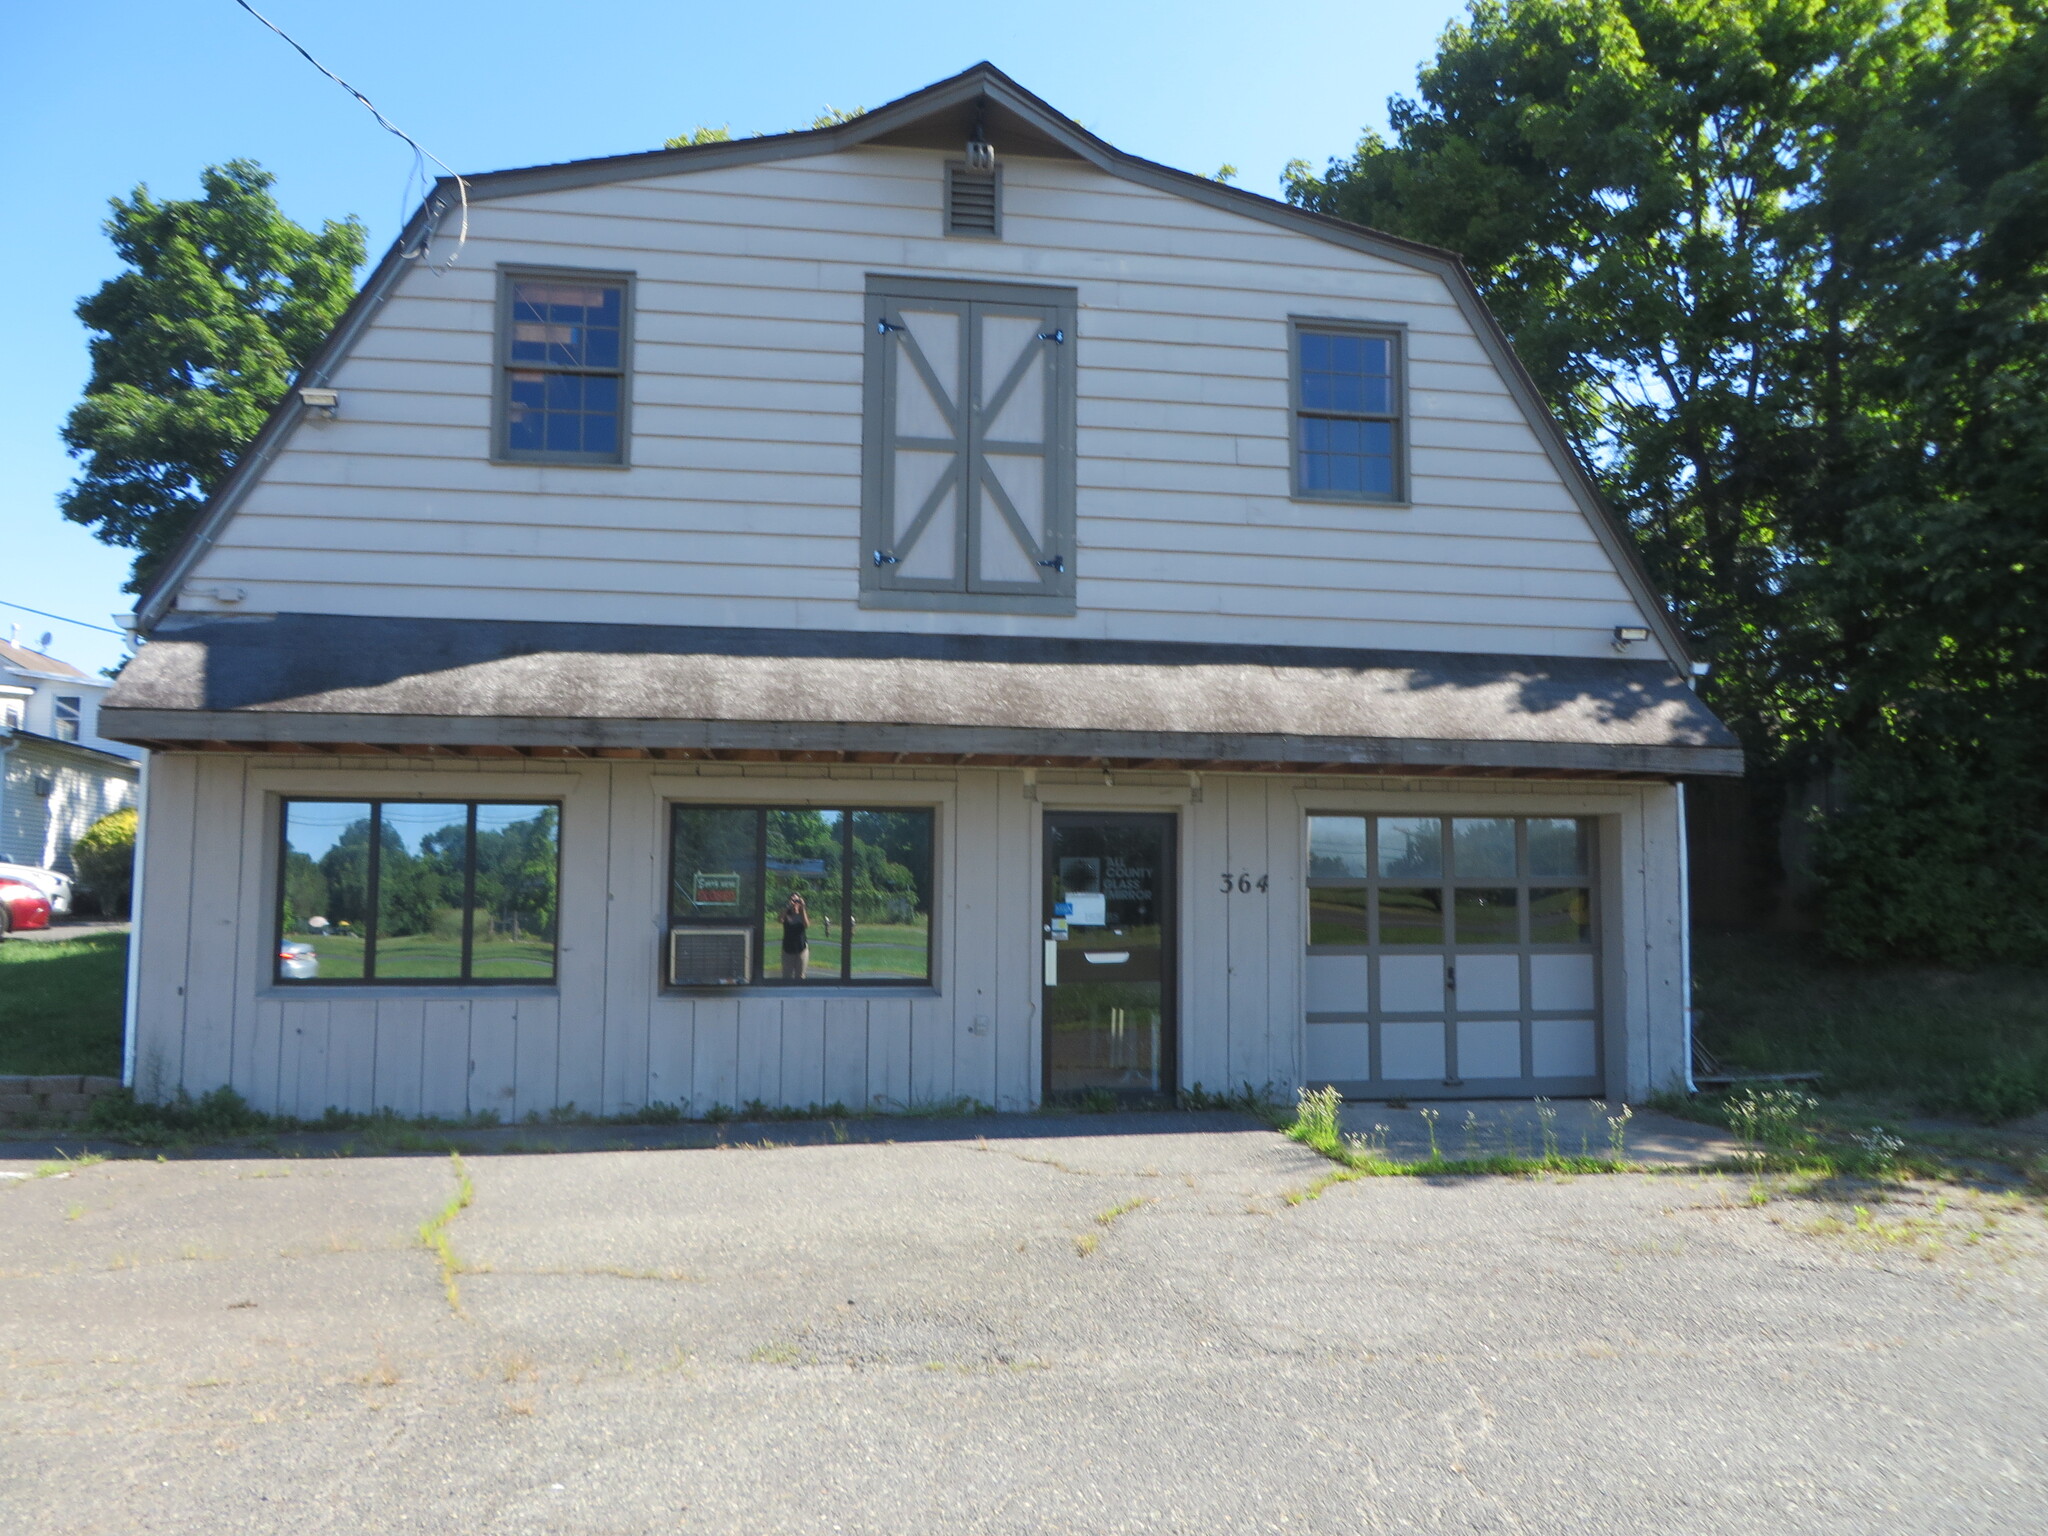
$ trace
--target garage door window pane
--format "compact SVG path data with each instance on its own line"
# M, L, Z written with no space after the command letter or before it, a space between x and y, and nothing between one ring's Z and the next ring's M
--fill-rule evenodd
M1366 820L1361 817L1310 816L1309 821L1309 875L1311 879L1334 878L1363 878L1367 877Z
M1459 888L1454 895L1454 930L1458 945L1511 945L1519 942L1518 892L1512 887L1499 888Z
M1444 942L1442 896L1439 889L1383 888L1379 891L1378 909L1380 941L1383 945L1440 945Z
M1585 823L1577 819L1532 819L1527 823L1528 831L1529 873L1537 878L1580 877L1587 874Z
M1582 945L1591 944L1590 892L1585 888L1553 889L1531 888L1530 942L1537 944L1561 944Z
M1333 945L1363 947L1369 943L1368 910L1368 891L1362 888L1319 888L1310 890L1310 946Z
M1458 818L1453 821L1454 873L1461 878L1513 879L1517 873L1515 851L1515 821L1510 818Z
M1440 818L1381 817L1378 821L1378 875L1390 878L1435 878L1443 875L1442 822Z

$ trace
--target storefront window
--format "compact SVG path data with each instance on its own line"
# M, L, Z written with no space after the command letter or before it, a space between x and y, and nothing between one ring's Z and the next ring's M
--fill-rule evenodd
M931 933L933 812L928 809L769 807L678 805L671 811L670 928L730 936L751 958L746 966L714 960L705 982L778 985L927 983L931 976ZM669 981L686 986L697 978L679 972L673 944ZM716 949L700 948L689 953L715 957Z
M289 800L283 806L275 978L280 983L553 983L556 971L560 806L545 803Z

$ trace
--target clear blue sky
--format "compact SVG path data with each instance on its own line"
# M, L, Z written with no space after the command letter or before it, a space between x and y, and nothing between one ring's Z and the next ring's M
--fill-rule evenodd
M1461 4L1446 0L1310 0L1274 6L1050 0L1027 6L797 0L746 6L581 0L577 3L253 0L435 154L467 172L647 149L698 123L730 123L736 133L805 127L824 105L873 107L986 58L1119 148L1199 173L1237 164L1243 187L1273 194L1286 161L1345 153L1366 125L1383 126L1387 96L1412 89L1416 70ZM101 228L107 198L145 181L158 196L195 196L201 166L245 155L273 170L284 208L303 224L355 213L368 224L374 258L401 223L410 153L231 0L81 0L12 10L0 59L0 183L10 236L0 246L0 291L9 297L8 364L0 373L0 598L102 625L133 600L120 592L129 558L58 517L54 500L75 471L56 434L86 377L85 335L72 306L116 270ZM29 643L50 629L56 653L92 671L121 655L117 638L0 607L0 638L17 622Z

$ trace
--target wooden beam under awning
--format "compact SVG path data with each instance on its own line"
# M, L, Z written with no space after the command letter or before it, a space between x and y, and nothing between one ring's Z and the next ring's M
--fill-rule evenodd
M1301 760L1083 756L1054 754L1028 755L969 752L889 752L812 749L534 745L455 743L295 742L206 738L189 740L155 739L146 745L157 751L289 756L372 757L384 759L717 762L753 765L957 767L993 771L1025 768L1108 773L1194 772L1344 778L1396 778L1566 780L1665 782L1674 776L1665 773L1587 768L1345 762L1322 757Z

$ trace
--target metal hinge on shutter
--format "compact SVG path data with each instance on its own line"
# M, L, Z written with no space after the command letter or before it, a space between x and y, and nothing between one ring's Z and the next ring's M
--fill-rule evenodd
M990 238L1001 238L1000 168L977 172L961 162L947 166L946 183L946 231L948 235Z

